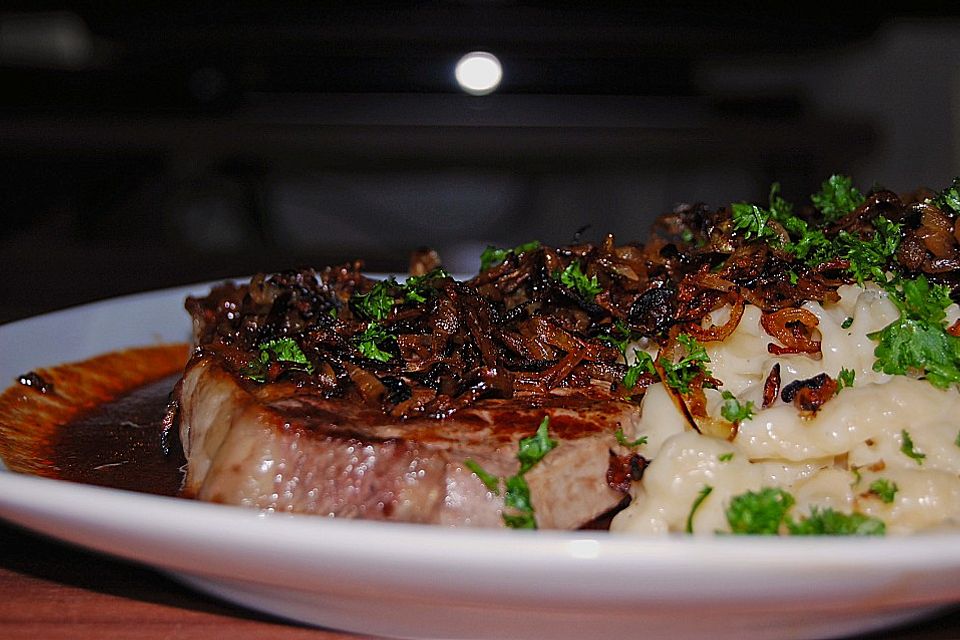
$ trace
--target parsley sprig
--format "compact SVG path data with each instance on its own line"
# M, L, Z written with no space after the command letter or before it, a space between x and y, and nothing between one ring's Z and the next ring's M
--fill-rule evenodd
M623 379L624 388L631 389L635 387L640 376L645 373L650 374L656 374L656 369L652 357L646 352L639 349L634 349L634 363L628 367Z
M893 502L899 489L897 484L885 478L878 478L870 484L869 493L877 496L884 503L889 504Z
M498 248L493 246L488 246L481 254L480 259L481 261L480 270L485 271L496 266L503 263L510 254L518 255L528 251L534 250L540 247L540 241L531 241L517 246L511 249Z
M391 341L396 341L396 337L381 325L376 323L370 323L363 332L354 336L353 340L357 349L364 357L381 362L388 362L394 357L389 351L385 351L383 347Z
M591 300L602 291L602 287L600 286L596 274L587 279L587 275L583 272L579 261L574 260L563 270L555 274L556 278L565 286L574 291L584 299Z
M557 446L558 442L549 437L549 416L545 416L534 435L519 440L517 457L520 465L517 473L502 480L504 491L504 510L502 517L505 525L510 528L537 529L535 512L531 499L529 486L525 478L526 473L538 463L552 450ZM498 495L501 487L501 479L487 472L475 460L467 459L465 464L483 483L492 492Z
M936 206L945 212L949 213L960 214L960 177L955 177L951 185L938 194L935 198L931 199L930 203Z
M265 341L258 345L259 355L256 359L247 364L242 373L245 377L258 382L262 382L266 380L267 369L272 361L286 364L289 369L304 371L312 374L314 370L313 364L309 361L297 342L293 338L285 337Z
M351 298L351 303L354 309L362 316L370 320L379 321L387 317L395 304L395 297L393 291L400 286L394 278L390 277L375 284L366 294L354 294Z
M945 310L951 303L948 287L941 285L931 285L923 274L912 280L900 280L899 289L894 285L887 286L890 299L898 308L901 314L898 319L881 330L867 335L876 342L874 370L893 375L921 375L938 388L946 388L952 383L960 382L960 339L946 332Z
M842 230L832 238L794 213L792 205L780 196L780 187L776 183L771 187L768 207L764 208L754 204L738 203L731 205L732 224L748 241L763 241L784 251L811 267L835 258L848 260L850 274L860 283L870 279L884 283L886 266L899 248L901 226L880 215L873 220L874 233L864 237ZM821 191L810 198L823 217L825 223L831 223L851 212L864 201L863 195L852 186L852 181L849 177L835 175L823 183Z
M755 406L752 401L748 401L744 404L741 404L731 391L723 390L721 396L724 401L721 410L722 417L731 422L738 423L753 418L755 414Z
M787 533L794 535L884 535L886 530L884 521L859 513L848 514L829 508L812 507L809 515L796 521L787 514L796 502L791 494L783 489L767 487L756 492L750 491L732 498L726 511L726 518L733 534L776 535L785 527Z
M922 465L923 461L926 457L926 454L917 450L908 431L904 430L901 430L901 439L902 443L900 449L901 452L908 457L914 460L918 465Z
M865 198L853 185L852 178L841 175L833 175L821 184L821 189L818 193L811 196L811 200L814 205L822 214L826 222L832 223L854 210L864 202Z
M688 334L678 334L677 341L683 348L685 355L675 362L661 356L658 361L663 370L665 384L683 394L688 394L691 390L690 385L698 375L711 376L711 372L705 366L711 361L704 347L694 338Z

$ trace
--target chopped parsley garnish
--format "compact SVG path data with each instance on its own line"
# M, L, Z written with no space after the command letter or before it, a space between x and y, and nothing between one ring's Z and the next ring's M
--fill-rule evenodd
M313 373L314 368L296 341L289 337L267 340L258 346L259 352L258 358L248 364L242 373L246 377L258 382L266 381L266 369L271 361L293 365L289 368Z
M386 318L395 305L398 297L404 302L414 302L419 303L426 302L431 289L430 284L434 279L450 277L448 273L442 268L437 268L421 276L411 276L402 284L392 277L379 281L366 294L354 294L351 298L351 303L354 309L363 317L369 320L380 321Z
M734 456L734 452L728 452L726 453L720 454L718 457L718 461L723 462L728 462L732 460Z
M678 334L677 339L678 343L684 348L686 355L676 362L671 362L662 356L659 361L664 373L664 383L682 394L690 393L690 383L699 375L711 376L711 372L705 366L710 360L705 348L698 341L688 334Z
M884 478L880 478L871 483L869 489L869 493L873 494L880 498L883 502L888 504L893 502L898 489L897 484Z
M734 229L743 232L743 237L747 240L761 239L766 240L779 240L780 236L768 223L771 217L769 212L756 205L745 203L733 203L731 209Z
M864 202L865 198L853 185L852 178L840 175L833 175L822 183L820 192L811 196L811 201L824 217L827 223L831 223L841 218L855 209Z
M844 319L844 320L840 325L842 329L849 329L852 325L854 321L854 317L848 317Z
M686 532L693 534L693 519L696 512L707 497L711 494L713 487L706 484L700 491L692 504L686 523Z
M557 276L562 284L575 291L583 298L588 300L593 298L602 291L596 275L588 279L582 270L579 261L574 260Z
M510 528L523 529L537 529L533 506L530 497L529 487L523 475L514 475L505 480L506 491L504 497L505 508L513 509L516 513L509 513L505 511L502 515L505 524Z
M848 269L860 285L869 279L882 283L886 281L885 268L888 261L896 252L899 246L901 225L893 222L882 216L877 216L873 221L875 232L870 238L865 239L845 231L840 231L834 241L834 250L836 255L849 261Z
M502 518L506 526L512 528L537 529L534 509L530 495L529 486L524 477L526 473L558 445L558 442L550 438L548 433L549 423L549 416L545 416L534 435L519 440L517 457L520 464L517 474L504 478L502 482L504 487L504 510ZM483 470L481 466L472 459L467 459L464 464L481 480L488 490L499 496L501 479Z
M533 241L516 246L512 249L505 249L489 246L482 252L480 257L481 263L480 270L485 271L498 265L504 262L509 254L519 254L537 249L540 245L539 241Z
M955 440L954 441L955 446L960 447L960 432L958 432L958 434Z
M721 414L723 418L731 422L738 423L753 417L755 408L753 402L747 401L743 406L731 392L725 390L721 393L724 402L721 408Z
M521 464L519 474L523 475L546 455L558 445L558 442L550 438L548 433L549 421L549 416L545 416L541 422L534 436L521 439L519 443L518 455L517 456Z
M791 535L857 535L861 536L874 535L884 535L886 531L885 524L882 520L859 513L848 514L836 511L830 507L820 508L813 506L808 517L796 522L788 519L786 523Z
M786 491L776 488L764 488L757 492L748 492L737 496L732 499L726 511L726 518L733 534L768 535L777 535L788 510L795 504L794 498Z
M938 194L935 198L931 199L930 202L945 212L952 212L955 214L960 214L960 177L955 177L951 185Z
M916 450L910 434L904 428L901 432L902 445L901 443L900 451L912 459L916 461L918 465L922 465L926 454L923 453Z
M808 222L793 213L792 206L780 196L778 183L771 187L769 209L746 203L731 204L732 225L748 241L764 241L792 255L809 266L815 266L834 258L840 258L849 261L848 270L859 283L871 278L883 282L886 264L899 247L901 226L881 216L873 219L874 233L866 239L846 231L841 231L831 239L820 229L812 228ZM833 176L823 184L822 191L811 197L827 223L833 222L851 211L864 201L863 195L853 187L851 179L843 176ZM792 284L796 284L795 272L790 272L789 277Z
M396 302L392 291L399 286L393 277L377 282L366 294L354 294L351 299L352 307L368 320L382 321L389 313Z
M471 459L465 459L465 465L474 473L475 473L482 482L487 488L487 489L495 494L499 494L499 479L498 477L487 472L477 463Z
M876 342L874 370L888 374L903 375L922 375L930 382L940 388L945 388L952 383L960 382L960 339L946 332L945 320L945 310L951 302L948 288L942 285L930 285L925 276L921 275L913 280L903 280L899 283L901 291L888 287L890 298L900 309L900 318L881 330L867 335Z
M652 357L646 352L636 349L634 351L634 363L628 367L623 379L623 384L627 389L631 389L636 385L639 378L643 373L656 374L656 369Z
M615 437L618 444L625 447L632 448L647 444L648 440L648 436L642 436L632 441L628 440L623 431L619 426L615 432Z
M838 393L844 388L851 387L854 385L855 377L855 370L846 369L842 367L836 378L837 384L836 394Z
M391 353L382 349L383 344L391 340L396 341L395 336L390 333L382 326L371 322L363 332L354 337L354 342L358 350L364 357L382 362L387 362L394 357Z
M627 350L631 342L638 338L627 324L620 320L616 320L609 328L606 333L598 335L597 339L601 341L617 348L624 357L625 363Z
M431 290L430 283L435 280L449 277L450 275L441 266L425 274L418 276L411 276L402 284L404 300L407 302L413 302L422 303L427 301Z
M787 514L796 502L791 494L782 489L768 487L756 492L748 492L737 496L732 499L726 511L727 520L733 534L778 535L783 525L790 535L885 535L885 524L881 520L858 513L846 514L829 508L812 507L809 516L798 521L793 520Z

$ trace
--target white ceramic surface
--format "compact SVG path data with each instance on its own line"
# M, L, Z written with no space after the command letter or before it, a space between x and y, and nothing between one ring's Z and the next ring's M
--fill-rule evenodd
M1 472L0 477L0 517L67 541L155 566L204 591L247 606L308 623L364 633L413 638L746 638L832 638L865 631L921 616L938 607L960 601L960 534L878 539L625 538L598 532L536 532L459 530L259 513L251 510L106 489ZM126 297L0 326L0 380L11 384L15 376L39 366L80 359L121 347L187 339L189 323L181 304L186 292L206 290L201 286Z

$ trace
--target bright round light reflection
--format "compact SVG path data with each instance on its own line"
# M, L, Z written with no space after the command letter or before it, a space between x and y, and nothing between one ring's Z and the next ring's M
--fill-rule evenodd
M456 80L463 91L473 95L486 95L496 90L502 78L502 67L499 60L492 54L487 52L477 51L466 54L458 61L455 71Z

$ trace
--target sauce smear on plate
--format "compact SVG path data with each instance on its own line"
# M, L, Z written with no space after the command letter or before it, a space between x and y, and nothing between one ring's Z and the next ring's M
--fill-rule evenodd
M60 430L51 442L50 458L56 468L60 479L90 484L171 496L179 493L182 477L181 466L185 464L182 448L175 441L165 448L162 436L162 424L170 391L179 379L176 374L140 387L77 418Z
M163 421L169 395L181 373L189 352L186 344L172 344L118 351L79 362L25 372L14 385L0 395L0 456L9 470L64 480L165 495L176 495L180 488L184 458L175 433L171 442L165 443L162 437Z

